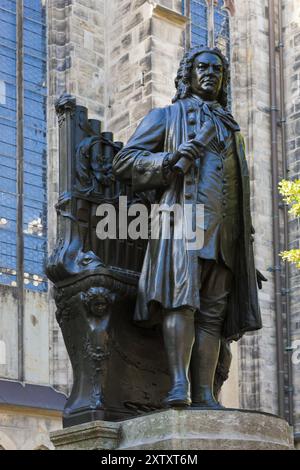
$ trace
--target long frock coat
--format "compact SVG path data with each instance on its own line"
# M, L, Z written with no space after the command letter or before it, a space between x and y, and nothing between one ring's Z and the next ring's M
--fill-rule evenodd
M164 157L178 149L179 145L189 140L198 133L201 110L193 97L188 97L164 108L155 108L145 117L127 144L115 157L113 163L113 171L118 179L132 184L134 191L148 195L149 200L161 204L180 204L183 209L189 204L196 204L197 185L199 180L199 169L195 164L184 177L178 176L172 180L171 184L166 180L163 168ZM135 313L134 319L146 325L153 325L161 319L164 309L174 309L187 306L198 311L201 300L199 293L198 258L197 250L186 250L186 238L176 239L172 235L169 239L161 238L149 240L139 284ZM222 334L226 340L239 339L245 332L259 329L262 325L257 293L257 285L251 233L250 194L249 175L243 137L239 131L235 131L234 136L240 179L242 235L237 241L236 254L232 291L229 298L227 312ZM211 112L227 121L234 118L218 104ZM160 217L160 227L162 231L164 224L170 221L163 212Z

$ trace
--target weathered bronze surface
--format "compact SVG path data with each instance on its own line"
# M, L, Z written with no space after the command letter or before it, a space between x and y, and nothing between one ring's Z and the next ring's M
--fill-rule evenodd
M98 205L109 203L114 205L118 213L118 195L126 195L130 205L140 201L139 196L133 194L131 186L119 183L112 174L112 159L123 145L119 142L114 142L112 133L102 132L100 121L88 119L87 109L77 105L73 96L63 95L56 104L59 123L59 182L60 196L57 204L58 230L56 246L48 262L47 275L54 284L54 295L57 307L57 320L60 326L73 369L73 387L64 411L63 421L64 427L99 419L116 420L137 415L160 408L162 398L167 391L169 384L167 365L164 357L162 335L159 329L149 330L141 329L132 321L138 281L147 242L143 240L98 240L96 233L96 225L100 218L96 214Z
M111 132L101 132L100 121L88 120L87 109L76 105L74 98L65 94L56 104L60 133L60 197L57 205L58 223L57 245L49 261L46 274L53 283L59 323L73 368L74 384L64 412L64 427L97 419L117 420L169 406L219 407L217 396L229 370L231 358L229 342L242 336L244 332L261 328L261 322L257 298L256 275L253 261L249 179L243 141L237 124L226 108L228 68L226 60L218 50L203 48L188 52L181 63L176 81L177 93L172 106L153 110L144 119L126 146L114 141ZM118 214L119 195L128 196L128 206L140 202L149 206L154 202L177 202L183 205L200 203L205 204L204 247L197 251L186 251L185 240L148 240L115 239L99 240L96 235L97 207L102 204L113 204Z
M243 139L238 125L227 109L228 63L219 50L201 47L188 51L181 62L176 80L177 91L171 106L152 110L144 119L127 144L114 159L113 168L117 178L124 182L132 182L134 192L156 190L156 201L181 204L185 213L189 205L204 204L204 244L199 250L186 250L186 239L150 239L141 275L134 319L146 326L162 324L166 352L171 379L171 386L164 403L170 406L181 406L190 405L201 408L220 408L213 391L213 386L216 367L218 362L221 342L239 339L246 332L262 327L257 295L257 278L252 250L253 230L251 221L249 176ZM162 216L160 220L162 234L166 218ZM222 355L226 356L226 348L222 347Z

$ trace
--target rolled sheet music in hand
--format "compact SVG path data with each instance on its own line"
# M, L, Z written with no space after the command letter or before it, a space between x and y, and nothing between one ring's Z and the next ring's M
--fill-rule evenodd
M200 131L197 135L191 142L197 143L201 147L205 149L209 143L216 135L216 129L214 123L211 121L206 121L203 125ZM193 163L193 159L188 158L184 156L182 156L173 167L173 171L180 173L186 174Z

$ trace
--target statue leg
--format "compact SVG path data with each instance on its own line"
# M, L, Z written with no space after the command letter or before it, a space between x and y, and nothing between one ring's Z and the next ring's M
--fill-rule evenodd
M215 374L219 356L221 334L226 312L228 297L231 288L232 280L232 273L225 265L209 260L200 260L200 313L196 314L195 323L195 341L192 354L191 367L192 397L193 406L202 408L215 409L221 408L214 395L213 391Z
M186 406L191 404L190 391L190 386L188 374L191 357L192 349L194 342L194 313L190 310L166 311L163 322L163 329L164 341L171 380L171 389L164 401L165 406Z
M223 338L221 338L220 350L217 367L216 369L214 381L214 395L217 401L222 387L224 382L228 379L230 367L232 360L232 355L230 347L230 342Z
M195 342L193 350L191 365L192 397L192 406L216 409L221 408L214 396L213 389L214 378L220 350L220 339L217 337L210 334L203 330L197 324L195 335Z

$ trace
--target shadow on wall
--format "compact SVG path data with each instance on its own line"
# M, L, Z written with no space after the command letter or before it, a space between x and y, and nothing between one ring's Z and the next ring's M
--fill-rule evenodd
M0 431L0 450L17 450L16 444L2 431Z
M50 438L48 434L46 435L38 436L35 438L29 440L22 446L20 450L54 450L54 447L50 440Z
M54 450L54 447L51 442L48 434L39 435L35 437L31 437L20 449L17 448L17 446L7 434L0 430L0 450L50 450Z
M6 345L4 341L2 340L0 340L0 365L6 365Z

